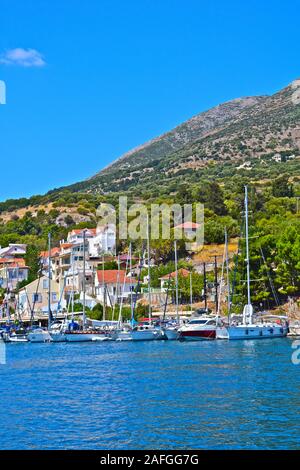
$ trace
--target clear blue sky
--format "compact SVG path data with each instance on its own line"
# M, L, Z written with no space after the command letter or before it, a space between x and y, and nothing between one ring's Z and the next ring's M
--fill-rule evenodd
M81 180L95 173L126 151L175 126L190 117L221 102L241 96L273 93L300 76L299 31L300 3L295 0L278 1L170 0L0 0L1 29L0 46L0 78L7 84L7 104L0 107L0 145L1 167L0 200L43 193L50 189ZM31 67L19 57L23 49L33 55Z

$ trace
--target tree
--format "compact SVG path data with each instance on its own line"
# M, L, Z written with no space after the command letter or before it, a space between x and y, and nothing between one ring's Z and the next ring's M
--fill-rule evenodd
M37 279L40 269L41 265L40 267L39 249L34 245L28 245L25 257L25 261L27 266L29 267L29 271L28 282L29 283Z
M279 288L279 292L283 294L295 294L300 292L300 223L287 226L279 239L277 243L277 254L276 259L277 263L276 278L276 282Z
M288 175L283 175L278 178L275 179L272 184L272 195L275 197L292 197L293 195L293 185L289 183L289 179Z

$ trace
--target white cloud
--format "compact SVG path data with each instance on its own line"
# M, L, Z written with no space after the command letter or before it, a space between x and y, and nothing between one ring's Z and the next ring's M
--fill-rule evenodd
M46 63L41 53L34 49L15 48L8 50L0 56L0 63L7 65L15 65L23 67L42 67L46 65Z

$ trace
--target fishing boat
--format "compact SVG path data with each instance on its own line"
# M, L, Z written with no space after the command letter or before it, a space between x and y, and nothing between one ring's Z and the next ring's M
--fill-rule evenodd
M251 303L250 276L249 238L248 219L248 193L247 186L245 186L245 209L246 253L247 281L247 304L243 307L242 322L233 322L229 320L229 326L217 327L216 335L217 339L239 340L248 339L275 338L281 338L287 336L288 332L288 323L286 317L277 317L275 322L272 318L264 319L260 319L254 318L254 310Z

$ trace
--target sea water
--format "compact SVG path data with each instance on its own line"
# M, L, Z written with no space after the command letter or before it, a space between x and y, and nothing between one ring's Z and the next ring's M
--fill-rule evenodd
M296 449L300 448L300 366L292 363L292 339L281 339L249 341L211 341L180 343L174 341L34 344L6 344L6 364L0 364L0 449L9 449Z

